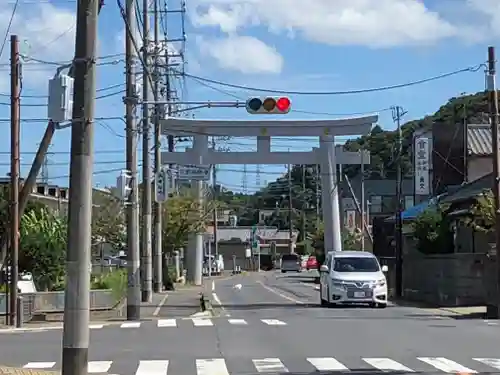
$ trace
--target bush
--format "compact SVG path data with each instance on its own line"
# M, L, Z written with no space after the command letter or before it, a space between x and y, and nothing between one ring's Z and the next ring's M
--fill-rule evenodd
M118 301L122 299L126 293L127 287L127 270L121 269L97 277L92 281L91 285L91 289L111 289L113 293L114 298Z

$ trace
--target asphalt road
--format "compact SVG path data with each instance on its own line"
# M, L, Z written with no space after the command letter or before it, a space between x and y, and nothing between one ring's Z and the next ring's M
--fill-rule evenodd
M214 299L220 302L220 316L209 319L188 318L152 320L126 326L119 323L92 328L89 358L91 370L112 374L131 375L154 375L167 374L188 375L247 375L263 372L274 373L305 374L355 371L375 373L381 371L441 373L472 372L500 372L499 326L491 326L480 320L456 320L411 307L392 306L382 310L365 308L319 308L318 293L305 275L284 275L274 272L236 276L228 280L215 281ZM0 333L0 364L60 368L61 330L50 330L31 333Z

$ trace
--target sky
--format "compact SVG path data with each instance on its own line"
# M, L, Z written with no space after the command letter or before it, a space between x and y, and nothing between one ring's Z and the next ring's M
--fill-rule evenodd
M244 86L288 91L311 92L327 92L369 89L408 83L483 64L487 58L487 46L500 42L500 0L276 0L272 3L267 0L186 0L185 31L185 71L193 76ZM19 34L23 59L21 126L22 176L26 176L47 123L46 101L48 82L58 66L71 60L74 52L76 0L0 0L0 37L7 36L0 57L0 122L5 129L4 136L0 137L0 175L8 174L10 157L9 122L9 34ZM442 79L397 89L345 95L290 95L293 109L286 117L296 119L329 119L379 113L379 125L385 129L394 129L390 106L402 106L406 112L404 122L433 113L450 98L484 89L484 71L482 67L475 72L468 71ZM123 60L125 28L116 0L106 0L99 19L98 44L98 68L94 170L93 185L102 187L114 185L120 170L125 168L125 144L123 114L124 65ZM252 192L279 177L286 166L247 166L247 173L242 172L243 166L221 165L218 169L218 182L230 190ZM230 101L263 95L259 92L229 88L186 77L176 81L177 94L184 101ZM48 154L48 176L51 184L68 186L71 129L57 130ZM188 115L197 118L250 118L244 108L211 108L193 111ZM273 151L308 150L317 145L317 140L306 138L273 140ZM255 140L238 138L218 142L218 147L238 151L255 150ZM182 36L181 14L172 12L165 18L169 39L177 39ZM180 0L165 0L170 10L180 9ZM171 50L180 49L182 45L173 42ZM179 151L189 144L176 145Z

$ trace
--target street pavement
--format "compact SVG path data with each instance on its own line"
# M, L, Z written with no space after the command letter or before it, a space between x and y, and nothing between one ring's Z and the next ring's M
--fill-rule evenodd
M217 316L210 318L196 317L165 317L139 322L115 322L92 328L90 332L90 369L93 373L153 375L167 374L182 375L246 375L259 373L288 374L316 374L358 372L386 372L465 373L500 372L500 326L487 324L481 320L458 320L415 307L391 306L385 309L355 308L320 308L318 292L311 280L312 274L283 274L272 271L235 276L214 281L213 297ZM60 369L61 329L49 329L36 332L21 332L0 334L0 364L5 365Z

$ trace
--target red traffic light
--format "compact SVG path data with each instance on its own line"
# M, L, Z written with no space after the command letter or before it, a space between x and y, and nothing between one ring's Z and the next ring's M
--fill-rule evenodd
M246 109L248 113L253 114L285 114L289 112L291 108L291 102L289 98L285 97L267 97L265 98L251 98L247 100L246 105Z

